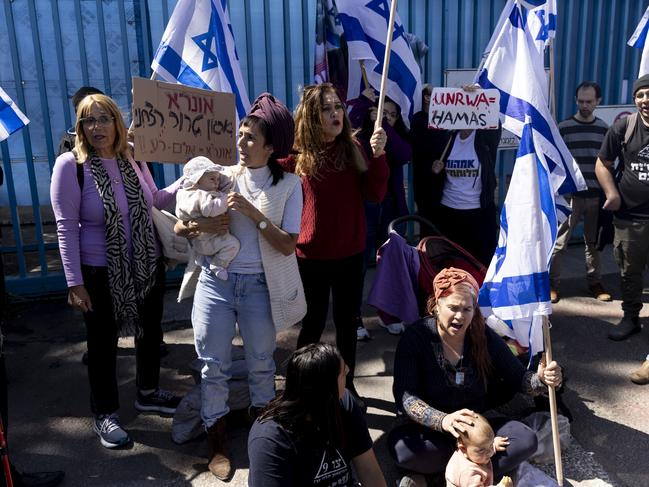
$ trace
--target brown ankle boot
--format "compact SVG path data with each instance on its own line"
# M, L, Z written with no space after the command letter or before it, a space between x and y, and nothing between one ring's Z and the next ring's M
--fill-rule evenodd
M211 426L207 431L209 451L209 462L208 467L212 474L220 480L225 481L229 480L232 475L232 469L229 452L227 445L226 428L225 418L219 418L216 423Z

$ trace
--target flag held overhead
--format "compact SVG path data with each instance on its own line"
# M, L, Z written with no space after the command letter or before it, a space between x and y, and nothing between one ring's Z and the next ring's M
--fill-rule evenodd
M348 50L348 65L349 71L347 95L347 101L357 98L364 89L359 62L364 60L368 81L374 89L380 88L382 75L386 71L386 93L401 109L405 123L409 124L409 119L421 108L421 73L405 35L404 28L398 15L395 11L393 28L389 27L391 10L389 0L337 0L338 18L343 28ZM385 66L386 52L386 43L389 28L391 33L391 46L389 60L389 66Z
M244 82L225 0L179 0L170 19L152 63L152 69L166 81L179 83L189 86L223 92L234 93L238 118L243 118L251 108Z
M649 7L647 7L639 23L627 44L632 47L642 49L642 53L638 77L641 77L649 73L649 43L647 43L647 35L649 31Z
M539 17L528 12L516 2L509 2L499 24L500 29L495 31L488 46L483 64L476 78L482 88L494 88L500 90L500 111L503 128L521 137L526 118L531 117L531 126L538 136L537 145L547 159L551 174L551 183L557 194L567 194L586 189L586 183L575 161L560 135L554 118L550 112L547 95L548 89L544 65L544 51L539 49L538 33L542 30L537 21ZM536 25L536 36L529 30Z

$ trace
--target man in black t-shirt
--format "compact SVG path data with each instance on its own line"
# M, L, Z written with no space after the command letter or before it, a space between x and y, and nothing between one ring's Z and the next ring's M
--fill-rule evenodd
M596 174L607 199L602 207L615 212L614 224L615 228L614 254L620 270L622 285L622 309L625 316L609 335L611 340L623 340L640 331L639 312L642 307L643 273L649 251L649 75L645 75L636 80L633 86L633 96L638 112L614 123L608 131L601 148L596 166ZM613 162L620 157L621 177L615 178L613 174Z

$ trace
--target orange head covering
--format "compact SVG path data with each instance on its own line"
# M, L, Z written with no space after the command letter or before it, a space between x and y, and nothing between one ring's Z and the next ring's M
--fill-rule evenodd
M474 289L476 296L479 294L479 286L478 284L471 274L461 269L450 267L444 269L437 274L433 281L434 291L434 295L436 302L441 297L449 295L453 287L461 283L465 283L469 285Z

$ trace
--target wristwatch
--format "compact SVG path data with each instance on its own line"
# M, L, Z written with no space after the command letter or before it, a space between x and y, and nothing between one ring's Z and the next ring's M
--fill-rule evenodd
M266 220L262 220L257 224L257 228L260 230L265 230L268 226L268 224Z

